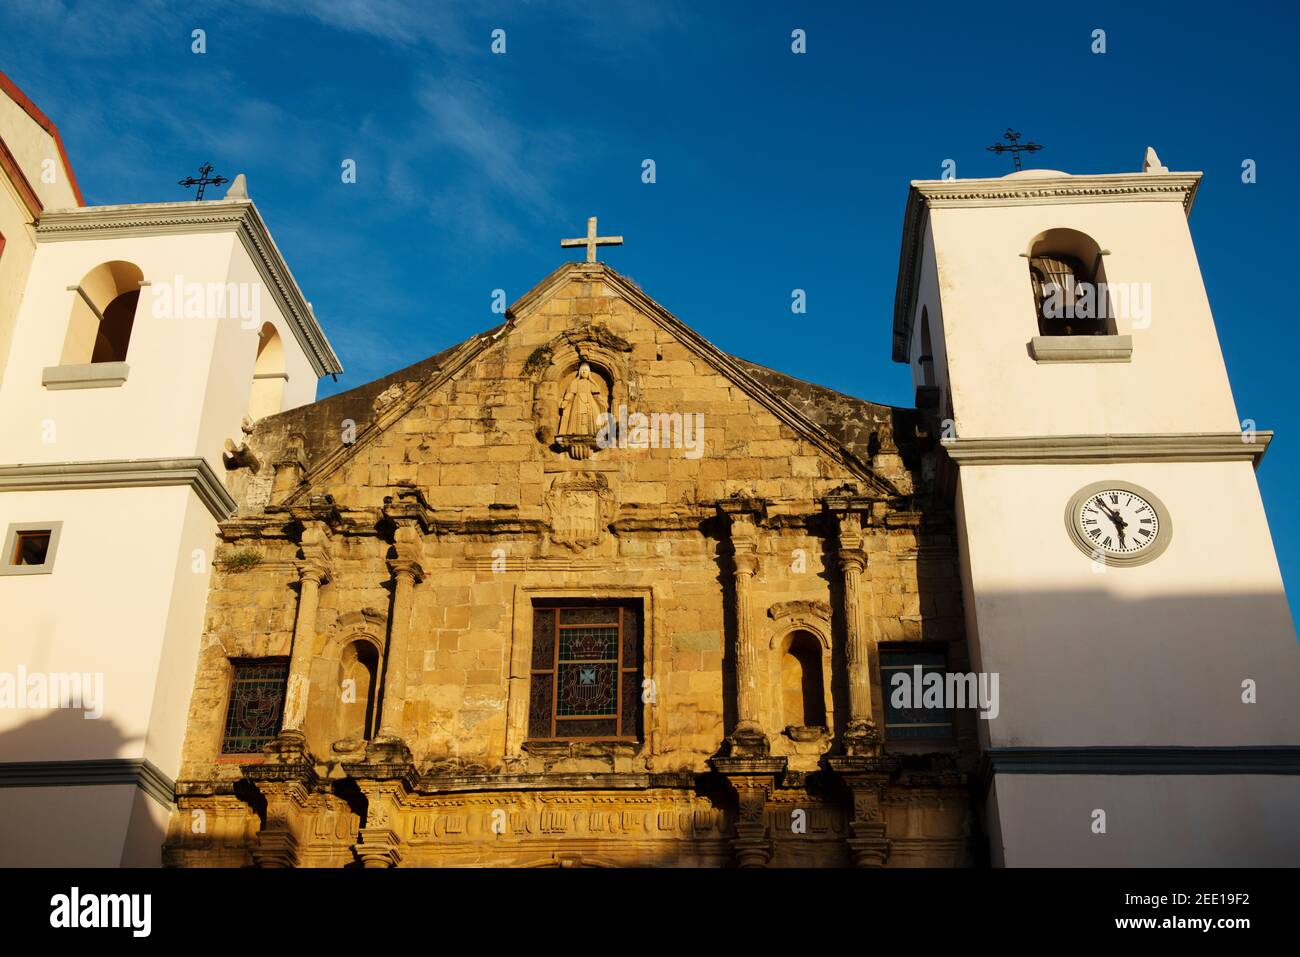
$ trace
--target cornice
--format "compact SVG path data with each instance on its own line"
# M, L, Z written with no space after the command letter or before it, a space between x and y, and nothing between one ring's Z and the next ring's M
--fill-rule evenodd
M1291 775L1300 774L1300 746L1097 746L1093 747L1008 747L987 749L982 753L977 777L979 794L986 794L997 775L1017 774L1086 775Z
M274 296L281 311L289 320L295 336L318 376L343 372L342 367L252 201L232 199L89 207L43 211L36 229L38 243L137 236L150 236L234 231L257 268L266 287Z
M1274 434L1270 431L1257 431L1252 436L1241 432L1203 433L1150 433L1052 436L1030 436L944 439L940 442L950 458L960 466L1015 464L1034 464L1111 463L1136 461L1171 462L1248 461L1258 467Z
M962 180L936 180L912 181L905 210L894 312L892 357L895 362L907 362L913 315L915 311L922 239L926 212L931 208L1049 205L1084 203L1148 201L1180 202L1186 215L1190 215L1202 173L1198 172L1138 173L990 178Z
M175 783L147 759L91 759L38 762L9 762L0 764L0 787L52 787L134 785L166 809L174 803Z
M156 487L187 485L193 489L204 505L218 522L225 520L235 512L237 504L206 460L200 457L193 457L6 465L0 465L0 492L57 489Z
M1007 177L963 180L912 180L911 188L929 207L1035 205L1071 203L1128 202L1138 198L1145 201L1178 201L1189 216L1202 173L1198 172L1137 173L1027 177Z

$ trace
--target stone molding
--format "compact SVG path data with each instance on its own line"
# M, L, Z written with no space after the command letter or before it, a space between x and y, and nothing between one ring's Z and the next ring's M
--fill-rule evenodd
M147 759L130 759L116 758L112 759L0 763L0 787L52 787L134 785L165 808L171 809L174 801L175 783Z
M45 367L42 372L42 386L50 390L73 390L99 388L120 387L128 380L129 365L123 361L62 365Z
M42 242L201 233L206 232L236 232L283 314L290 319L294 333L318 376L341 373L343 369L252 200L217 200L72 208L44 211L36 228L37 243Z
M191 486L217 522L231 517L237 507L237 502L221 483L206 459L199 457L179 458L130 459L19 465L0 465L0 492L60 489L159 487L186 485Z
M1247 433L1229 432L1104 434L1099 435L1031 436L963 438L944 439L940 443L953 461L962 466L1012 464L1104 464L1135 461L1154 462L1193 462L1250 461L1257 467L1274 435L1270 430L1253 433L1253 441L1245 441Z
M997 774L1104 775L1216 775L1231 774L1300 775L1300 746L1100 746L1096 747L1012 747L987 749L981 754L977 794L986 794Z
M1031 357L1039 363L1080 362L1130 362L1133 350L1132 335L1107 335L1103 336L1033 336L1029 346Z

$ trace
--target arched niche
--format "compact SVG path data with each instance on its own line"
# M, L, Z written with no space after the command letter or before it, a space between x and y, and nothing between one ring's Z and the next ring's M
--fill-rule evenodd
M351 751L372 738L377 728L380 654L378 644L368 636L360 636L343 647L338 664L339 703L336 709L332 748L337 751Z
M382 710L384 637L386 633L386 617L378 611L368 609L343 615L334 629L318 637L311 672L308 715L305 730L310 743L322 753L347 754L361 750L378 729Z
M632 345L600 326L588 326L580 329L567 331L536 350L529 359L523 371L534 387L532 411L537 439L545 445L554 446L560 428L562 399L584 364L588 366L592 377L602 384L605 391L608 413L617 418L625 408L628 414L634 412L638 389L630 360Z
M1103 250L1092 237L1078 230L1066 227L1055 227L1039 233L1030 241L1025 255L1028 260L1030 278L1041 335L1101 335L1114 333L1114 324L1106 294L1106 282Z
M834 725L831 666L830 608L822 602L794 602L772 607L769 613L776 621L768 646L770 695L768 703L769 725L797 743L817 742L824 747L830 744L830 730ZM798 614L781 614L782 609L798 606Z
M134 264L126 261L111 261L100 264L88 272L72 289L73 301L60 362L67 365L125 361L141 294L142 270Z
M248 412L249 418L255 421L266 416L281 412L285 384L287 380L284 351L282 339L272 323L267 322L260 328Z

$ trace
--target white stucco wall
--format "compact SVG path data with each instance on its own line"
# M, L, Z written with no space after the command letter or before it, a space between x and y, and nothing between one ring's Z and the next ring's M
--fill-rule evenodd
M993 835L993 863L1013 867L1292 867L1300 858L1300 776L1288 775L999 775L995 785L998 826ZM1098 809L1105 812L1105 833L1093 833L1094 814Z
M1020 465L965 467L960 474L959 519L970 592L964 597L978 624L972 653L979 669L1000 673L1001 708L997 719L978 722L993 746L1294 744L1300 731L1300 655L1253 471L1248 462L1166 463L1110 465ZM1098 566L1067 537L1064 512L1077 489L1102 479L1133 482L1154 492L1169 510L1173 533L1167 550L1154 561L1135 567ZM1241 703L1241 682L1248 678L1258 682L1258 704Z
M937 255L937 280L943 302L943 323L957 431L959 437L1218 431L1238 430L1240 426L1182 204L1168 200L1047 205L1000 205L931 209L929 222ZM1028 355L1028 342L1039 333L1025 252L1035 235L1058 226L1082 231L1111 253L1104 258L1106 282L1150 284L1151 322L1144 330L1121 318L1116 332L1133 336L1132 361L1127 363L1039 364Z

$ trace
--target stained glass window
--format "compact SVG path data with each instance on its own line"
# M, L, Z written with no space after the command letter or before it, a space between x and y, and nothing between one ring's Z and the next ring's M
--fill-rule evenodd
M242 754L257 753L280 733L286 691L289 664L287 659L257 659L233 662L233 676L222 744L222 754Z
M530 740L640 740L641 697L640 692L641 634L640 603L548 602L534 605L533 649L529 715Z
M881 691L884 701L886 741L897 743L919 742L941 744L950 742L954 735L952 711L945 707L926 707L925 692L937 682L942 689L946 673L945 655L941 652L888 650L881 648L880 655ZM930 704L945 703L943 696L932 691Z

